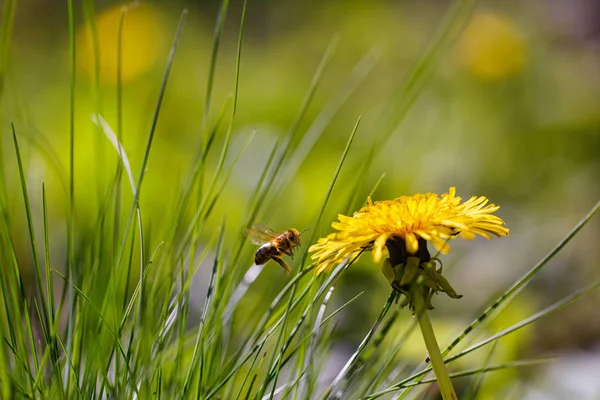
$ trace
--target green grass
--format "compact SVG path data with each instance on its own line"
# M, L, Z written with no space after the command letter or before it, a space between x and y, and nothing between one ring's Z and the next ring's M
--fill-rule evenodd
M397 308L393 290L376 320L363 323L364 339L333 378L324 382L325 364L339 338L336 316L368 297L363 290L334 309L338 284L358 255L336 267L331 273L316 277L307 249L329 225L329 216L358 209L385 179L385 171L377 171L378 180L369 180L369 172L381 143L385 143L415 101L435 67L467 22L476 2L469 0L456 0L427 49L397 91L390 107L394 115L382 122L380 133L367 151L351 152L353 141L363 133L359 118L347 122L348 138L335 169L321 171L331 175L326 192L310 194L322 199L316 212L305 221L311 229L303 237L303 245L293 264L293 275L274 296L262 299L269 306L252 308L259 280L268 279L262 267L251 266L252 251L242 231L254 222L268 220L269 214L293 182L301 166L336 114L378 62L375 53L365 54L345 83L309 121L308 112L335 52L338 38L334 37L326 49L287 133L264 154L267 161L247 204L242 204L244 218L232 222L216 208L234 170L256 134L252 132L235 155L231 154L243 61L244 25L247 1L241 11L232 93L220 108L217 118L210 123L219 51L230 3L226 0L221 5L214 32L197 154L173 204L164 204L169 223L162 229L155 229L143 219L142 197L148 166L172 67L177 61L177 46L186 23L187 10L182 12L166 63L145 145L138 144L143 156L140 166L132 165L123 145L125 140L121 72L123 26L127 24L127 11L124 7L118 29L117 117L114 131L103 116L99 91L99 55L96 39L94 89L96 93L93 121L114 149L112 156L100 157L98 163L115 158L114 174L108 183L96 182L99 204L91 224L78 224L78 210L89 205L80 203L75 188L76 144L76 10L74 2L68 1L71 64L66 239L64 264L53 253L54 232L64 228L48 210L47 186L41 186L41 199L33 199L23 145L25 135L11 123L15 165L8 165L7 149L0 148L0 174L14 173L20 187L24 214L10 213L4 178L0 194L0 277L1 303L0 398L87 399L120 398L159 399L335 399L420 398L415 389L426 390L434 381L424 357L419 366L396 357L415 326L407 311ZM493 365L494 346L500 339L586 296L600 286L598 281L569 295L525 319L479 341L472 339L475 331L499 314L596 214L599 202L559 244L502 294L487 301L488 307L442 352L448 365L487 345L488 355L478 368L452 371L451 377L473 379L465 394L474 399L488 372L512 368L531 368L554 359L514 360ZM0 96L4 85L16 2L6 1L0 40ZM86 23L95 28L93 2L89 1L82 7ZM27 257L18 246L18 226L26 226ZM200 276L207 292L198 289L194 276ZM397 336L397 325L409 328ZM452 353L458 346L470 344L466 349ZM218 160L214 166L208 161L211 154ZM201 311L193 303L200 298Z

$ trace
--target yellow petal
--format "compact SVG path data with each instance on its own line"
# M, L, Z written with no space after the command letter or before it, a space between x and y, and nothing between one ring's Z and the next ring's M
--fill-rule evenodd
M406 247L407 252L410 254L415 254L418 250L418 242L416 237L412 232L408 232L405 237Z
M381 260L384 247L389 235L385 234L381 235L375 240L372 254L374 262L378 262Z

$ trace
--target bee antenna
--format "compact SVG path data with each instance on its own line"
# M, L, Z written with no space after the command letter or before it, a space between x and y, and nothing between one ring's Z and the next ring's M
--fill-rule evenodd
M299 232L299 236L300 235L310 229L310 227L307 228Z

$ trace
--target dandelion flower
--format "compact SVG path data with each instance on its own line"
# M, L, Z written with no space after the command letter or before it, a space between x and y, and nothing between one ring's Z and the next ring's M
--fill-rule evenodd
M464 68L479 78L487 80L497 80L520 73L525 67L527 54L526 43L522 32L516 24L505 16L489 12L475 15L469 25L465 30L457 46L460 60Z
M104 83L116 84L117 72L120 67L123 82L128 82L150 71L161 58L168 42L168 38L164 18L164 12L160 9L147 4L131 3L136 5L127 7L122 29L122 60L120 65L118 56L119 28L124 6L118 4L103 11L96 17L94 28L88 24L84 25L77 34L78 42L78 68L90 74L95 74L98 63L100 77ZM100 59L96 60L94 49L95 45Z
M371 249L374 261L379 263L386 248L386 243L391 239L401 239L405 244L405 250L408 255L416 255L420 246L426 247L426 241L431 241L440 252L446 254L449 250L448 239L456 237L472 240L477 234L489 239L492 234L499 236L507 236L509 232L501 218L494 214L500 207L489 203L488 198L474 196L463 202L461 198L456 196L456 189L452 186L447 193L440 196L433 193L417 194L413 196L402 196L393 200L373 202L369 197L368 204L352 216L338 215L339 221L331 224L338 231L320 239L308 250L313 253L312 258L318 262L315 274L329 270L349 256L365 249Z

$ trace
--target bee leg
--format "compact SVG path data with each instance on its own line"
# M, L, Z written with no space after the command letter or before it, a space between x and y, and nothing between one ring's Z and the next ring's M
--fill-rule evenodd
M280 258L275 256L271 258L280 265L285 271L288 276L290 275L290 270L289 266Z

